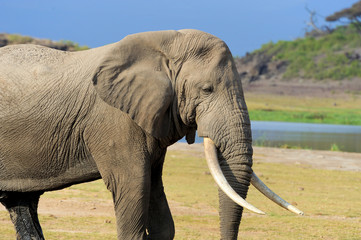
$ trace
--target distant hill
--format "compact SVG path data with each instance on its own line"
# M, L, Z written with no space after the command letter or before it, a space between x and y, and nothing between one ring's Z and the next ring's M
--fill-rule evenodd
M346 26L341 26L327 33L319 34L313 32L309 33L303 38L296 39L292 41L280 41L276 43L271 42L263 45L260 49L254 51L241 58L237 57L235 59L236 64L244 85L250 91L263 88L262 92L269 92L280 94L293 94L298 92L302 94L302 89L306 86L305 94L314 88L321 88L323 92L328 91L334 93L355 93L361 96L361 38L360 29L351 24Z
M40 45L45 46L56 49L66 51L77 51L81 50L90 49L86 46L79 46L79 44L69 41L64 40L62 41L54 41L46 39L40 39L27 36L23 36L18 34L12 34L0 33L0 47L7 46L5 45L21 44L25 44L27 43Z
M276 43L271 42L263 45L260 49L246 55L245 57L236 59L240 73L248 81L255 81L262 78L270 78L276 75L284 80L296 78L320 80L329 79L337 80L348 79L355 77L361 77L361 35L352 25L339 27L330 33L319 36L308 36L291 41L280 41Z

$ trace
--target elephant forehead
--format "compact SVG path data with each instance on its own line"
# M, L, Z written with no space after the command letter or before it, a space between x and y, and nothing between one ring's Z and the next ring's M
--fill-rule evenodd
M228 61L227 57L223 56L219 56L214 58L210 62L206 63L202 61L190 61L185 64L181 72L181 77L197 84L203 85L203 83L208 82L215 84L218 84L226 80L226 79L233 80L235 75L232 70L232 61Z

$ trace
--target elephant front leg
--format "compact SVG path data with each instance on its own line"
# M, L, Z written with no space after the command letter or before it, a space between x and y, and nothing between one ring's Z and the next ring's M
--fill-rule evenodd
M149 169L145 161L137 159L131 159L127 164L121 160L117 161L124 164L113 164L99 167L103 179L108 189L112 193L116 218L118 238L120 240L126 239L133 240L146 239L146 226L148 214L150 191L150 166ZM132 164L128 163L132 161L134 162Z
M162 158L157 166L152 167L151 188L149 209L148 226L147 225L148 235L148 239L161 239L168 240L174 238L175 231L173 219L171 214L164 190L162 179L162 170L164 159L164 154Z
M117 227L118 239L146 239L146 223L148 218L149 198L149 188L148 183L150 182L142 178L138 179L134 179L137 177L131 177L130 181L126 181L122 183L112 191L116 218L117 223Z

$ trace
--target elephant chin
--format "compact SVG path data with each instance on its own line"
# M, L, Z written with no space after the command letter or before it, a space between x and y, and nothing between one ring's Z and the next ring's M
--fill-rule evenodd
M215 181L219 187L228 197L241 206L253 212L260 214L266 214L247 202L240 196L234 190L230 185L223 174L219 164L219 161L217 155L217 149L213 141L209 138L204 138L205 154L208 166L213 177ZM304 215L304 213L295 207L284 200L266 186L257 176L253 171L251 181L252 185L268 198L277 204L286 209L296 214L300 215Z

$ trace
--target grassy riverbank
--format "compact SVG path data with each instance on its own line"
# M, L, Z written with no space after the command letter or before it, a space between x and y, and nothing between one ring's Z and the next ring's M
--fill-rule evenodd
M307 165L295 164L266 163L261 161L262 157L256 151L254 159L254 169L266 184L286 199L305 212L305 216L301 217L280 208L251 187L247 199L250 203L267 212L265 216L258 215L245 211L241 225L239 239L285 239L289 240L298 239L359 239L361 232L360 228L361 224L361 193L360 189L361 177L360 172L337 171L314 169ZM174 218L176 227L176 240L192 240L219 239L218 200L217 188L210 174L203 156L200 152L173 151L169 151L165 162L164 177L165 188ZM40 202L40 219L46 239L52 240L83 239L93 240L116 239L116 230L112 204L111 195L106 189L103 182L100 180L95 182L77 185L63 190L44 194ZM6 211L0 211L0 239L15 239L13 227Z
M251 93L246 93L245 96L251 120L274 121L294 122L317 123L337 124L354 125L361 125L361 98L358 96L354 96L339 98L328 98L306 97L292 96L270 95L263 95Z

